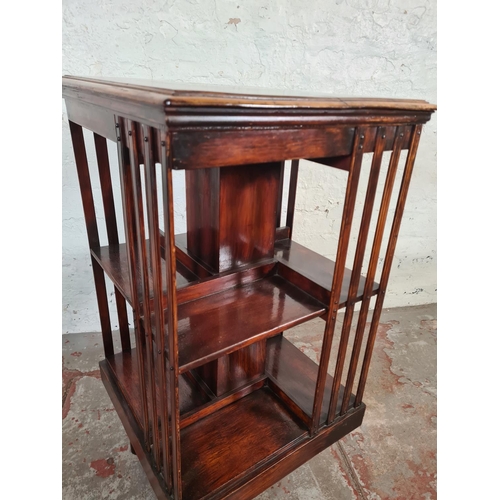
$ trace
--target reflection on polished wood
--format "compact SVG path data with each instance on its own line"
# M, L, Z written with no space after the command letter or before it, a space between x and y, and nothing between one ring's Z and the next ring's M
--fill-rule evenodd
M63 85L82 197L106 356L100 364L102 380L157 497L164 500L250 500L360 425L366 409L362 399L397 238L423 124L429 120L436 106L420 100L339 98L327 95L287 94L281 91L64 76ZM293 229L297 186L300 179L300 159L310 159L314 168L339 168L346 178L343 214L335 262L295 242ZM316 317L326 320L321 352L317 364L284 337L283 331ZM94 131L108 246L100 245L95 195L91 185L83 128ZM119 239L106 139L117 142L121 192L125 226L125 241ZM174 234L173 169L186 170L186 234ZM115 352L105 273L115 286L122 352ZM358 190L364 153L373 152L365 197ZM338 351L331 348L339 311L346 310ZM289 198L283 199L284 162L291 159ZM358 234L351 234L359 199L364 210ZM354 240L358 243L352 270L345 268L347 253ZM380 170L383 151L391 156L385 178ZM367 273L361 273L365 249L372 248ZM368 336L363 338L373 296L375 304ZM381 247L386 223L391 226L387 249ZM362 307L357 325L351 325L356 302ZM383 188L380 208L374 204L377 186ZM392 221L388 210L393 194L397 199ZM395 187L397 168L404 168L400 187ZM129 324L134 326L135 348L131 349ZM282 207L287 206L286 224L280 228ZM384 261L379 284L375 280L376 269ZM404 166L399 166L401 151L408 149ZM356 332L352 350L348 348L351 330ZM369 229L377 222L372 247ZM336 362L329 374L330 358ZM129 318L126 300L133 311Z

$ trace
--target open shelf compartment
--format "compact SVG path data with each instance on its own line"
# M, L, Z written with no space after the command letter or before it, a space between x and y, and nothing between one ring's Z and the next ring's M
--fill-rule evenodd
M327 310L325 306L277 274L241 286L237 286L219 293L181 304L178 309L178 334L179 366L182 373L255 342L261 340L313 318L321 315Z
M213 395L206 394L187 373L180 377L181 438L182 483L184 498L195 500L203 498L207 493L218 494L238 487L242 475L250 469L257 473L276 462L309 438L307 425L290 404L290 400L307 415L311 416L318 366L283 336L279 334L267 340L266 368L262 383L253 385L253 390L246 391L226 405L206 414L188 425L182 425L182 415L193 414L199 409L206 410ZM140 407L138 374L136 360L136 352L134 348L130 353L120 353L103 362L115 385L123 395L120 400L125 401L138 423ZM324 428L333 379L328 377L319 427ZM214 398L214 405L220 398Z
M298 287L304 287L305 291L324 304L328 304L332 282L335 262L290 239L283 239L275 242L274 260L279 264L279 273ZM126 244L119 244L100 247L91 251L94 257L114 284L130 304L131 302L131 288L127 260ZM189 297L189 288L216 278L206 268L202 268L199 263L192 258L186 248L186 234L178 234L176 238L176 247L178 255L176 262L176 279L180 302L184 296ZM348 290L351 277L351 269L345 268L339 307L344 307L346 303ZM359 301L363 296L365 284L365 278L361 276L355 301ZM149 278L150 299L153 299L153 285L150 271ZM138 293L139 303L143 303L142 287L138 286ZM372 289L372 295L378 293L379 284L375 282ZM165 260L161 258L162 276L165 276ZM166 293L164 280L162 280L164 298ZM149 257L149 240L147 240L147 254Z

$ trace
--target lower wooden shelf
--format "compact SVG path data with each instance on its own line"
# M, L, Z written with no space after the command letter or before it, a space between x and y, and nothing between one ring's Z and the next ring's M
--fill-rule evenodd
M289 404L298 406L298 412L303 413L303 417L307 422L312 416L313 402L318 371L318 365L298 349L283 336L280 335L267 340L266 374L272 387L276 387L283 396L291 400ZM333 382L333 378L327 373L319 424L323 426L326 422ZM344 386L340 384L339 396L336 411L339 413L344 392ZM353 405L356 396L351 395L349 406Z
M287 408L269 388L263 387L238 401L199 421L181 431L181 458L183 490L183 498L196 500L216 491L228 483L233 483L241 475L285 453L307 434L306 427Z
M248 385L239 394L235 390L228 395L226 404L220 405L221 398L205 392L190 372L181 375L179 380L181 417L181 462L183 498L194 500L206 498L250 498L240 488L248 489L255 495L255 487L261 491L275 482L273 470L277 467L293 470L308 459L302 450L296 457L292 451L303 446L311 446L312 456L339 438L328 437L332 433L345 435L361 423L364 405L357 408L350 407L349 411L330 426L326 426L326 416L331 392L332 378L328 377L322 409L319 434L311 438L307 430L307 420L311 417L318 366L281 334L267 339L266 367L260 382ZM122 407L119 413L127 432L140 433L140 402L136 350L121 353L101 362L101 371L111 399ZM129 436L132 442L141 443L136 436ZM269 475L268 484L261 474ZM240 492L235 496L229 496L236 491ZM199 418L192 418L199 411ZM259 478L253 484L252 477Z
M115 383L119 388L122 394L138 423L141 422L141 409L139 375L137 360L137 352L135 348L128 352L120 352L110 357L107 362ZM179 376L179 390L180 410L181 414L187 413L205 404L210 400L210 396L187 374ZM159 393L157 397L159 402Z

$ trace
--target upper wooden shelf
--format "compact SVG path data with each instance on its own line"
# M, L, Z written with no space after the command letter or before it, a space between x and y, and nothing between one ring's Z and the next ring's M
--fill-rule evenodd
M178 308L179 365L181 374L202 365L225 354L228 354L245 346L273 335L320 315L327 311L325 306L280 276L274 275L254 282L182 304Z
M309 109L313 108L330 109L386 109L401 110L434 111L437 107L424 100L406 99L336 97L330 94L293 91L255 87L239 87L204 84L152 81L137 79L113 78L100 79L72 76L64 76L63 81L63 89L78 89L101 93L117 98L142 99L147 93L149 103L156 100L168 107L184 106L193 107L241 107L298 108Z

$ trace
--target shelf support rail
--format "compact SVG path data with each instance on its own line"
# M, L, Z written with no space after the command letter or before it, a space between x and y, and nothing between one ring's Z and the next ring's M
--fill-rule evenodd
M324 334L315 392L310 433L315 434L318 430L323 400L329 361L341 291L349 241L361 168L366 128L362 127L356 129L346 189L344 205L335 265L333 275L332 288Z

